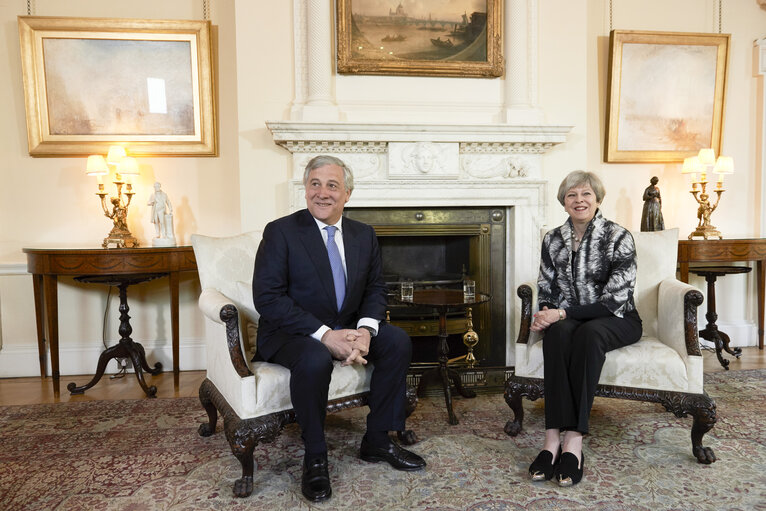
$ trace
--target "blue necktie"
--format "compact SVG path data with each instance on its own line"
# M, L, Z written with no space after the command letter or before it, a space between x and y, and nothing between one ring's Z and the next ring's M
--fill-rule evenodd
M327 249L334 282L337 306L340 311L345 296L346 286L345 275L339 250L334 238L337 226L328 226L324 228L328 233Z

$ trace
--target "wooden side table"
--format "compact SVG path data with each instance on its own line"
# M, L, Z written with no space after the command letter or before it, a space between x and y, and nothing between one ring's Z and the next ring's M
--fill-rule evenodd
M721 365L727 370L729 369L729 360L724 359L722 355L723 350L739 359L742 352L741 348L730 348L730 339L727 334L719 330L716 323L718 316L716 309L716 302L715 283L718 277L733 274L745 274L751 271L751 267L735 266L710 266L708 267L694 267L689 269L690 272L705 278L707 283L707 306L706 319L708 323L704 329L699 331L699 336L708 341L714 343L717 357Z
M758 349L764 349L764 309L766 290L766 238L745 238L741 239L703 240L678 240L678 260L680 272L680 280L688 283L688 278L690 263L717 262L756 261L756 266L758 317Z
M403 301L395 298L397 304L431 308L439 315L439 340L437 348L438 367L423 374L418 386L420 394L429 380L437 379L441 381L450 424L455 426L459 422L453 411L450 383L454 384L457 391L464 397L472 398L476 396L475 392L464 388L458 372L453 368L448 367L449 353L447 322L447 313L453 311L460 311L475 307L489 301L491 296L477 292L473 300L464 300L463 290L449 289L414 289L412 301Z
M185 271L197 271L196 261L192 246L112 249L78 249L24 248L27 258L28 273L33 274L33 280L38 343L38 349L41 377L46 377L46 343L49 347L54 395L60 395L59 355L58 350L58 309L57 280L59 276L154 274L167 275L169 279L174 382L178 385L179 331L179 273Z

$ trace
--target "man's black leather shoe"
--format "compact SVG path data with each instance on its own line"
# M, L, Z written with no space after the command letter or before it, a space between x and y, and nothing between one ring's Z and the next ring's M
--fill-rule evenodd
M360 458L365 461L375 463L379 461L383 461L387 462L394 468L398 470L409 471L420 470L426 466L425 460L416 454L401 447L389 440L388 447L374 447L363 437L360 450Z
M330 498L332 493L328 470L327 453L319 455L306 455L304 459L302 481L301 489L303 494L308 500L316 502L323 501Z

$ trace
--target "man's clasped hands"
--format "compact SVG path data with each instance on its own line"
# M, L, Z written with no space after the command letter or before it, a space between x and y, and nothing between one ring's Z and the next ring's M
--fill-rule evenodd
M351 329L327 330L322 337L321 342L327 347L334 359L341 360L343 366L350 365L356 363L366 366L367 360L363 357L368 354L370 345L371 335L367 329L363 328Z

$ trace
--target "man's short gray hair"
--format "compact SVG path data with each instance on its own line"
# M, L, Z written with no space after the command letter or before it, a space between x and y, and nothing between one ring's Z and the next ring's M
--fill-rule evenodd
M311 159L306 165L303 178L304 187L307 186L310 172L318 168L328 165L336 165L342 168L344 173L344 186L349 192L354 190L354 178L351 170L341 159L327 155L320 155Z
M559 187L557 197L562 206L565 204L565 196L567 192L573 188L585 185L589 185L595 193L597 202L601 203L605 195L605 188L599 177L594 173L581 170L576 170L567 175L561 183Z

